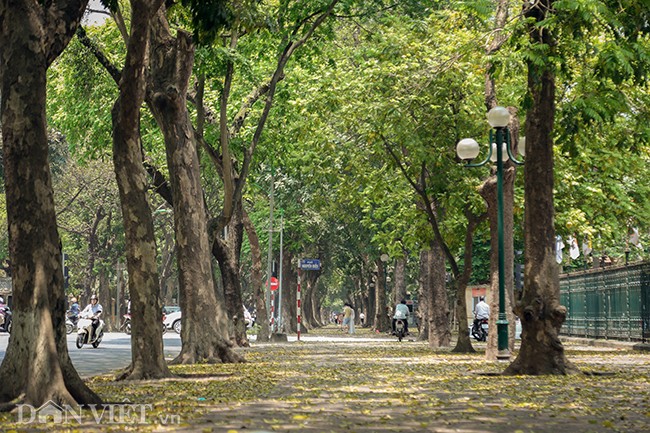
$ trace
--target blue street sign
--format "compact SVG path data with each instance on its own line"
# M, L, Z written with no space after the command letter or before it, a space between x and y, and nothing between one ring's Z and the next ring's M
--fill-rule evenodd
M321 264L319 259L301 259L300 264L300 268L304 270L320 270L321 268Z

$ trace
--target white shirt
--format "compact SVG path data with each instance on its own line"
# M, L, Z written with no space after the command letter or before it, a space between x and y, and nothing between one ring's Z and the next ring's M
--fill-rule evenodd
M101 304L97 303L94 305L91 304L87 305L81 313L80 316L83 317L90 316L94 316L103 311Z
M475 317L478 319L488 319L490 314L490 308L488 304L484 301L480 301L475 307Z

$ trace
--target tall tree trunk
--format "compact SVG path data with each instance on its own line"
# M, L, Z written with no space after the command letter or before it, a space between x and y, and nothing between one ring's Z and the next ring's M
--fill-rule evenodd
M365 272L368 274L366 292L367 290L367 309L365 319L367 327L374 327L374 320L376 313L376 288L378 276L373 273L371 269L370 269ZM364 266L367 270L367 260L364 259ZM373 266L374 269L374 263Z
M243 301L241 293L241 283L239 275L239 256L241 249L243 234L243 225L241 221L241 215L242 211L241 204L238 204L233 211L232 217L226 229L226 233L222 238L218 236L213 244L213 253L217 259L221 273L221 277L225 299L225 307L230 321L228 326L232 331L236 344L240 346L249 346L243 314Z
M321 306L319 293L318 278L320 274L317 274L316 279L313 281L311 295L309 299L311 304L309 310L311 315L310 320L314 328L322 327L321 316L320 312L321 310Z
M552 138L555 109L555 80L552 64L528 61L528 90L532 103L526 118L525 215L525 266L524 287L521 300L517 302L515 310L522 323L521 347L517 357L505 370L504 374L565 374L577 372L576 368L566 357L563 346L559 338L559 331L566 318L566 308L560 304L559 277L554 248L555 237L554 224L553 181L553 143ZM543 44L548 47L556 47L549 27L537 27L537 23L546 19L553 10L553 0L542 0L526 6L525 16L533 19L528 31L532 45Z
M100 223L107 215L104 211L103 207L101 206L96 210L95 215L91 229L88 235L87 258L88 258L83 280L83 287L87 290L92 291L95 286L95 265L99 252L99 247L97 233L98 227ZM109 298L99 297L107 302Z
M419 281L418 314L417 318L420 325L418 340L421 341L428 341L429 337L429 329L430 305L433 303L431 290L433 286L431 282L432 258L432 252L429 248L420 252L419 265Z
M259 327L257 338L258 342L268 341L270 337L269 323L265 318L269 316L266 309L265 294L265 287L262 275L262 254L258 235L252 222L244 208L243 210L243 222L248 238L251 249L252 262L251 275L251 283L253 290L253 298L255 305L257 321L256 323Z
M446 284L446 274L444 253L440 244L435 240L431 242L430 258L429 262L431 267L429 271L431 287L430 291L431 295L428 300L429 306L429 346L435 348L449 346L451 342L451 336L449 315L450 315L448 298Z
M364 313L364 318L363 327L368 327L368 319L370 310L369 301L369 289L368 287L369 281L366 277L363 269L361 269L359 282L360 286L360 299L358 315L360 319L361 313Z
M143 167L143 157L140 133L140 108L145 97L146 69L148 65L149 33L153 16L161 5L162 0L131 0L132 11L131 34L128 42L126 59L119 87L119 96L113 108L113 154L114 166L119 192L125 232L127 261L132 319L131 353L132 357L131 365L122 373L121 378L133 380L167 377L171 376L164 358L161 326L162 308L156 257L156 249L152 215L148 204L146 174Z
M161 264L160 269L161 291L161 297L164 306L175 302L179 302L178 296L174 297L174 293L177 293L176 278L174 271L174 260L176 251L174 239L175 231L171 230L164 230L164 244L161 249Z
M65 298L63 283L61 243L58 231L49 163L46 121L46 75L49 65L58 57L73 35L88 1L30 2L2 0L0 6L0 64L5 65L1 71L1 120L10 254L12 265L14 323L5 356L0 367L0 409L12 409L16 402L39 406L50 400L58 404L101 403L101 399L84 384L70 361L65 330Z
M406 280L405 276L406 270L406 258L397 258L395 264L395 268L393 276L394 280L393 292L394 294L393 299L393 303L395 304L399 303L402 299L406 299L407 295Z
M387 279L385 263L379 259L375 260L378 271L378 280L375 287L375 312L373 325L373 329L380 332L388 332L391 328L392 307L388 304L386 284Z
M292 268L291 264L294 256L290 251L285 250L283 254L283 263L282 288L282 310L281 312L283 317L282 321L285 327L284 331L295 333L297 332L297 298L296 275Z
M312 329L316 327L312 320L313 316L312 310L313 304L311 300L315 287L314 271L303 271L302 273L301 302L302 318L301 323L308 329Z
M228 340L228 334L218 325L217 316L218 306L215 292L206 211L200 179L200 168L193 128L188 113L186 95L194 61L194 46L189 33L178 30L175 38L171 36L164 9L160 9L156 15L155 26L152 30L151 65L149 105L164 135L172 192L177 260L179 272L180 307L183 312L181 329L182 345L181 351L173 362L177 363L214 362L231 362L240 358L232 352Z
M497 342L497 322L499 307L498 243L496 240L498 233L497 185L496 176L490 176L483 184L479 191L487 205L491 237L490 266L491 283L490 294L488 301L490 306L490 314L486 359L491 360L497 360L498 347ZM511 166L503 169L503 212L504 262L505 311L509 325L509 349L512 354L514 350L515 318L513 311L514 264L514 249L513 242L514 218L513 213L515 168Z
M468 223L465 234L463 261L463 272L456 278L456 298L455 303L458 328L458 340L453 352L458 353L470 353L475 352L472 346L468 330L468 325L466 321L467 313L467 308L465 295L472 271L472 263L473 241L474 233L476 229L487 217L487 213L483 213L479 215L473 214L470 208L466 206L464 213Z

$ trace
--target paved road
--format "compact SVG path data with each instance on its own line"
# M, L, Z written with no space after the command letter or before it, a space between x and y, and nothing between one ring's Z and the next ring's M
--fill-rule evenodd
M73 364L82 377L91 376L125 368L129 365L131 358L130 336L123 333L106 333L99 347L95 349L86 344L82 349L77 349L75 344L76 332L67 336L68 348ZM163 337L165 357L170 361L180 352L181 346L180 336L174 332L167 332ZM326 341L349 342L378 341L378 338L364 338L349 336L312 336L302 335L301 341ZM4 357L7 345L9 334L0 331L0 362ZM288 335L288 342L296 342L296 336ZM386 342L394 340L386 338ZM254 338L250 341L254 342Z
M127 367L129 365L131 358L130 336L123 333L106 333L99 347L95 349L90 345L86 345L81 349L77 349L75 344L76 332L67 336L68 348L72 362L79 373L83 377L104 373ZM170 359L174 357L180 352L181 344L180 336L173 332L167 332L163 337L164 347L164 351L166 358ZM5 352L7 346L9 334L0 331L0 361L4 358Z

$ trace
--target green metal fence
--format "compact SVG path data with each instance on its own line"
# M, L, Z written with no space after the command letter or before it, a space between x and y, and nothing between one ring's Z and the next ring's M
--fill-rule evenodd
M594 338L604 338L647 341L650 337L650 261L621 267L608 267L577 272L561 275L560 280L561 303L569 309L567 319L560 333L567 335Z

